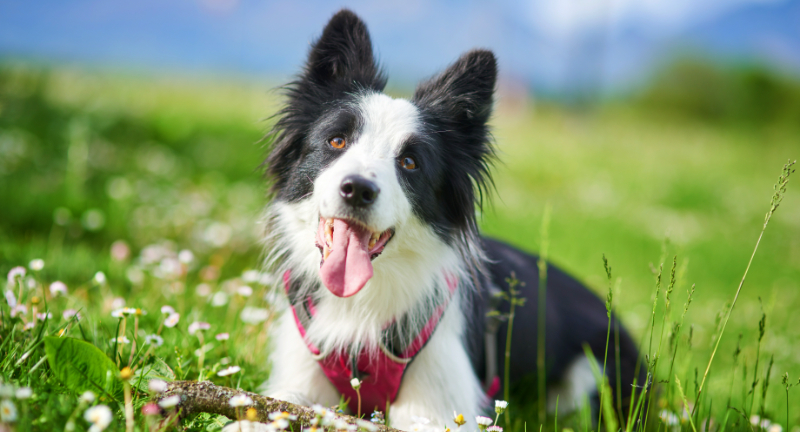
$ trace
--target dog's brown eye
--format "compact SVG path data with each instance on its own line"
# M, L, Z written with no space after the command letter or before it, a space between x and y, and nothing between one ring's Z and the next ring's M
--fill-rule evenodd
M329 143L333 148L337 149L341 149L345 147L346 145L346 140L342 137L336 136L338 137L331 138L329 142Z
M404 168L408 170L414 170L418 168L414 159L410 157L404 157L401 162L401 166Z

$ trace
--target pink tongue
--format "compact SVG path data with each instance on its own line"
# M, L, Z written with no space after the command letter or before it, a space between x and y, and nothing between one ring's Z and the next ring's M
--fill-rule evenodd
M368 248L368 243L372 234L367 230L339 219L334 219L333 243L331 252L320 268L320 273L323 284L335 295L339 297L349 297L360 291L367 282L374 275ZM320 226L322 236L324 240L324 221Z

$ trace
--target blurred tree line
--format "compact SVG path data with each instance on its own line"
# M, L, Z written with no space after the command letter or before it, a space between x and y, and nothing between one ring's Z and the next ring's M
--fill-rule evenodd
M681 59L658 72L637 97L637 104L645 108L697 120L755 127L774 126L800 127L800 80L780 73L765 66L756 64L735 66L723 66L699 59Z

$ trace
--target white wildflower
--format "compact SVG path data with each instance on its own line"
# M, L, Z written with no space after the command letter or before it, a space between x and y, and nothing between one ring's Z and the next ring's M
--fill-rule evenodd
M121 309L116 309L111 312L111 315L113 318L120 319L124 317L124 308L119 308Z
M96 283L100 285L105 285L107 281L107 278L104 272L100 271L99 271L95 273L94 278L93 278Z
M48 313L38 313L37 315L37 319L41 321L45 321L47 319L52 319L52 313L46 312Z
M120 337L113 338L112 337L110 341L112 344L115 343L115 342L119 344L129 344L130 342L130 340L125 336L118 336Z
M147 335L145 339L145 343L153 344L155 347L159 347L163 345L164 341L163 338L158 335L154 334L150 334L152 335Z
M15 405L9 400L3 400L0 403L0 422L7 423L11 423L17 421L17 410Z
M45 264L45 262L41 259L32 259L29 264L29 268L33 271L39 271L43 269Z
M297 416L285 411L276 411L269 414L268 413L268 418L271 420L287 419L293 421L297 420Z
M8 272L7 279L9 285L16 285L16 279L20 277L20 279L24 277L26 273L25 267L18 266L13 268Z
M23 330L30 330L34 328L35 326L35 322L33 321L26 323L23 328L25 329Z
M105 405L97 405L86 410L84 414L84 419L93 425L97 431L101 431L109 426L113 418L111 410Z
M494 426L489 426L487 429L488 432L503 432L503 428L501 426L493 425Z
M767 428L767 432L783 432L783 429L781 425L777 423L774 423Z
M66 286L63 282L59 281L54 281L56 282L51 283L49 287L50 292L53 296L66 295L68 291Z
M229 333L220 333L215 336L216 340L220 341L224 341L229 340Z
M185 250L181 250L178 254L178 259L181 263L186 264L190 264L193 260L194 262L194 255L190 250L184 249Z
M17 301L16 297L12 291L7 289L4 293L5 298L7 303L10 308L13 308L17 306Z
M214 307L220 307L226 305L228 302L228 296L225 292L221 291L219 291L212 296L211 301L211 305Z
M502 414L506 410L508 406L508 402L503 400L495 400L495 412L498 414Z
M232 397L229 401L229 405L234 408L239 407L249 406L253 404L253 400L245 394L239 394Z
M113 309L121 309L125 307L126 303L125 299L121 297L117 297L112 300L112 301L111 305Z
M15 397L20 400L24 400L29 399L32 395L32 389L29 387L20 387L20 388L16 390Z
M189 325L188 330L189 334L194 335L197 331L206 330L210 329L210 324L206 322L193 322L193 323Z
M178 323L180 318L180 314L176 313L171 313L164 321L164 325L169 328L175 327Z
M148 390L153 393L162 393L166 391L169 385L164 381L159 379L151 379L148 384Z
M253 289L249 286L244 285L237 288L237 292L240 296L245 297L250 297L253 293Z
M174 279L180 276L183 270L181 263L175 258L170 257L166 257L160 262L156 272L154 274L159 277L170 279Z
M237 420L239 421L232 422L228 424L222 428L222 432L275 432L276 430L274 426L270 424L266 424L258 422L252 422L248 420Z
M177 406L180 402L181 399L179 395L174 395L160 400L158 403L159 406L165 409L171 408Z
M231 375L237 373L241 371L241 367L237 366L234 365L229 367L218 372L217 375L223 377Z
M240 315L242 321L248 324L257 324L267 320L269 316L269 312L267 309L252 307L248 307L244 307Z
M362 383L361 382L357 377L355 377L350 380L351 387L353 388L353 389L358 391L360 388Z
M493 424L493 420L491 418L483 416L477 416L476 418L476 422L479 426L480 427L485 428Z
M168 305L163 305L160 310L162 314L170 315L176 313L175 309L172 307Z
M362 419L357 419L356 421L356 425L360 428L365 430L369 432L375 432L378 430L378 426L374 423L370 421Z
M91 391L86 390L80 397L80 401L88 404L94 402L95 398L95 394Z
M242 275L242 280L246 283L253 283L257 282L260 278L260 274L258 271L254 270L247 270L249 271L245 271Z
M355 428L355 425L351 425L346 421L343 419L336 419L334 423L334 428L338 431L348 431L353 430L355 430L350 428Z
M130 249L126 242L119 240L112 243L110 252L113 259L117 261L123 261L127 259L130 255Z
M677 415L665 409L659 413L659 418L665 423L670 426L676 426L680 424L680 420Z
M26 315L27 313L27 306L23 304L17 304L16 306L12 307L10 313L12 317L14 317L18 315Z

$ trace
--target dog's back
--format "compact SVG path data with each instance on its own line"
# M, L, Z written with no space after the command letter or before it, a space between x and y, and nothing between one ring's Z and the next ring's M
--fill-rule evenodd
M482 244L487 257L486 270L488 277L468 305L471 309L468 315L475 317L469 335L473 365L478 376L483 379L486 387L498 395L503 395L504 360L508 330L508 321L486 318L494 309L504 317L510 310L510 302L495 295L491 290L502 290L508 292L509 278L514 277L519 281L519 297L525 299L525 306L517 307L513 324L510 363L511 388L520 399L536 400L539 317L539 276L538 257L493 239L483 238ZM597 408L597 384L585 355L584 345L588 346L599 363L597 370L602 370L609 322L606 307L602 300L579 282L555 266L548 264L547 269L545 337L545 363L548 411L555 411L555 397L559 395L559 412L569 412L579 407L586 400ZM640 387L646 379L645 366L636 364L639 360L636 345L626 330L612 313L611 320L611 331L608 342L607 376L614 395L615 407L618 393L626 414L634 382ZM491 389L495 376L497 384Z

